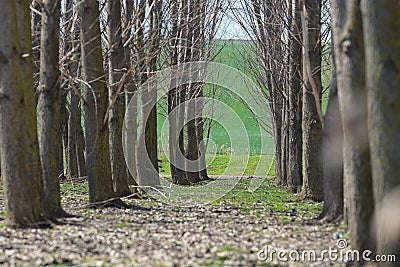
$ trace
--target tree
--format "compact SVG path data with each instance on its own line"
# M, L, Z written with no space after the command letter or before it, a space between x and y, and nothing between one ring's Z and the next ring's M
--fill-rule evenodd
M33 68L31 34L29 16L29 1L8 1L1 1L0 17L6 18L0 27L0 72L0 131L1 175L5 192L6 224L13 227L32 227L43 222L41 203L42 186L36 121L33 82Z
M122 143L122 125L123 121L125 100L122 96L120 88L123 82L122 79L125 63L125 53L122 42L121 5L120 1L108 0L106 3L106 10L108 15L107 28L107 34L109 46L108 62L109 74L109 100L110 106L108 116L109 137L111 165L112 177L115 191L118 196L123 196L130 195L126 173L126 164L123 156Z
M334 52L332 50L332 70L331 83L327 108L324 118L323 137L323 143L322 147L323 153L323 175L324 203L323 210L318 219L328 222L334 221L342 218L344 205L343 200L343 129L338 97L337 75Z
M333 32L335 56L337 71L339 105L342 116L343 132L344 139L343 144L344 190L345 211L347 222L349 226L350 234L352 245L355 249L363 250L371 247L371 241L368 234L364 234L369 232L369 224L373 211L370 157L368 143L367 114L365 82L365 63L363 34L361 17L361 13L358 0L350 1L336 1L332 3L332 8Z
M44 196L43 200L46 214L49 217L55 217L65 214L61 208L60 186L58 176L63 172L62 165L62 142L60 125L60 82L59 59L60 4L59 0L45 0L41 5L42 9L41 32L40 74L40 80L38 90L39 97L37 110L38 114L38 130L40 157L41 161Z
M303 72L305 76L304 80L303 95L302 121L303 137L304 169L304 173L303 184L300 198L311 198L317 200L323 200L322 167L322 133L321 96L322 91L321 76L321 17L321 12L322 0L302 1L303 9L302 15L303 27Z
M82 98L79 79L80 77L80 42L79 38L80 34L80 30L78 24L80 20L79 8L76 8L77 5L71 0L65 1L65 11L63 15L63 56L61 62L61 72L63 80L63 84L61 109L65 116L62 120L62 127L63 135L67 134L64 140L66 167L66 174L67 178L86 177L86 172L84 150L84 140L81 122L81 111L80 104ZM69 96L70 101L68 106L67 95Z
M374 191L375 204L378 204L387 193L397 185L400 185L400 154L397 146L400 142L400 78L399 74L400 66L400 36L398 33L398 20L396 20L400 15L400 8L399 1L395 0L379 1L375 0L367 1L362 0L362 21L364 37L366 72L366 77L369 143ZM399 258L399 238L393 243L389 243L385 240L385 236L378 233L378 253L388 254L391 253L396 253Z
M89 201L93 203L110 199L114 196L114 192L112 184L108 132L107 126L104 121L108 104L108 100L107 87L103 80L104 74L99 17L100 15L98 1L94 0L89 0L81 3L82 13L81 31L82 75L85 82L83 98L84 102L83 106L84 114L85 134L86 160L89 184Z
M299 1L292 1L289 6L291 11L290 38L290 45L288 50L290 54L289 75L289 91L288 95L289 101L289 137L288 170L287 179L288 187L292 192L296 192L300 191L302 183L302 108L302 92L301 88L302 78L302 70L301 35L302 31L301 26L301 7Z

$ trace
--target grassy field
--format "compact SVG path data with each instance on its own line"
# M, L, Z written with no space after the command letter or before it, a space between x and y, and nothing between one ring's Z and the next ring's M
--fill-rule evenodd
M250 175L273 176L274 174L273 157L268 155L226 155L216 154L214 158L210 155L207 155L206 159L207 165L207 170L209 175ZM165 175L170 175L170 166L169 161L166 155L159 155L159 160L161 161L159 165L160 169L160 174ZM229 166L231 162L231 166Z

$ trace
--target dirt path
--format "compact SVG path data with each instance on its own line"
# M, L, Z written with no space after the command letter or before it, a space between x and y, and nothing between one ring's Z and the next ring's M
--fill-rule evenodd
M127 209L106 208L99 210L81 208L85 205L84 197L75 191L63 198L65 209L71 213L82 217L65 220L67 224L57 225L51 230L40 229L26 230L0 229L0 264L4 266L41 266L45 265L64 266L254 266L304 266L305 263L284 262L265 260L260 260L258 256L265 257L260 251L268 246L269 256L272 249L321 250L330 247L336 248L337 236L344 231L337 225L319 225L311 223L306 217L295 214L281 214L271 211L266 203L238 204L223 202L217 205L198 206L189 208L182 208L166 205L150 199L144 200L131 199L126 202L134 207ZM330 261L313 263L316 266L333 266ZM4 216L4 204L2 199L0 210Z

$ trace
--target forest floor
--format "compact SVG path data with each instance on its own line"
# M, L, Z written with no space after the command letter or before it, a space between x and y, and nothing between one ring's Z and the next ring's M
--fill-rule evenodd
M320 213L323 204L311 201L298 201L296 195L288 194L284 188L276 186L272 178L265 179L261 187L253 194L246 190L250 179L241 179L236 187L224 197L207 205L199 205L191 207L180 207L162 203L152 198L134 199L124 199L131 208L105 208L99 209L87 208L87 183L62 183L62 202L66 211L79 217L60 220L60 225L53 225L52 229L32 229L21 230L9 229L0 224L0 265L6 266L231 266L345 266L343 262L330 260L310 262L278 261L277 256L272 251L287 250L295 250L300 252L306 250L315 250L318 256L321 251L328 248L337 249L338 238L346 238L346 227L341 224L321 224L313 219ZM1 190L0 197L0 216L4 219L4 197Z

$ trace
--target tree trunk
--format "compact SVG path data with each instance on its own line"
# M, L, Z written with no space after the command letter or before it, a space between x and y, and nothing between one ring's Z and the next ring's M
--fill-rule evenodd
M65 83L65 87L64 91L69 95L70 102L69 109L69 114L67 114L67 128L63 134L67 134L65 151L66 167L66 174L68 178L82 177L86 176L84 150L84 141L81 120L81 108L80 103L81 93L79 84L77 81L80 76L79 62L81 49L80 50L79 40L80 30L76 23L80 18L79 8L75 5L72 0L68 0L66 3L66 13L64 17L65 31L65 35L66 37L64 51L65 66L68 71L69 78ZM61 99L66 102L66 97ZM61 106L63 109L63 104Z
M372 173L374 189L375 204L379 203L388 192L400 183L400 154L397 147L400 142L400 78L399 74L400 66L400 36L398 32L398 19L400 15L400 6L398 0L379 1L375 0L366 1L362 0L362 11L366 66L366 81L367 87L369 144L371 156ZM386 235L378 231L378 253L387 254L395 253L400 259L400 239L398 235L392 243L388 238L393 238L391 231L386 231ZM378 229L383 230L383 225L378 225Z
M273 110L273 121L273 128L275 148L274 147L275 165L275 170L274 172L278 183L279 185L282 178L283 180L282 173L281 163L282 156L282 152L281 148L282 140L281 130L282 126L282 97L279 92L276 92L276 90L272 89L273 94L272 92L271 98L274 102L273 107L271 110Z
M33 84L33 70L30 21L29 20L29 1L7 1L3 1L0 16L5 18L0 27L0 69L0 141L1 175L3 182L5 198L6 220L6 225L13 227L34 227L41 223L41 202L42 186L39 155Z
M324 203L323 210L319 217L319 218L326 222L330 222L341 218L343 214L343 133L342 120L339 106L335 57L334 51L332 51L332 70L331 83L327 108L324 118L323 141L323 172L324 194Z
M322 163L322 124L319 113L318 107L320 103L322 87L321 82L321 42L320 38L321 30L321 0L311 0L303 3L303 13L304 17L303 28L303 53L304 57L303 62L303 73L306 74L304 81L303 94L303 119L302 123L303 133L304 174L302 190L300 196L301 199L309 198L317 200L323 200L323 183L322 178L323 174Z
M281 146L280 144L281 152L281 176L279 180L279 184L283 186L287 186L287 181L288 159L288 148L287 144L288 140L288 102L285 96L283 96L283 107L281 112L282 116L281 139Z
M60 82L59 57L60 1L56 0L47 0L42 2L42 17L40 65L40 83L38 89L39 96L37 109L38 113L38 132L44 194L43 198L46 215L51 218L57 216L62 215L60 192L60 188L58 176L60 175L60 164L62 167L62 138L60 126L60 99Z
M131 56L132 46L131 42L125 43L130 39L133 26L132 25L131 17L134 11L134 0L124 0L124 11L123 16L124 20L123 29L122 39L125 45L124 52L124 69L129 72L127 76L124 83L125 101L125 109L127 109L132 99L133 95L137 90L136 86L133 81L131 72L129 71L133 69ZM132 168L132 170L127 169L127 177L129 185L137 186L137 172L136 168ZM134 123L130 138L136 141L137 137L137 130L136 132L137 124L136 119L132 121ZM136 153L132 153L130 160L132 161L132 166L136 166ZM131 107L130 109L133 114L132 115L135 119L137 116L137 110ZM132 142L132 151L136 151L136 142ZM125 145L128 145L128 140L124 139ZM138 106L135 103L134 107Z
M372 243L369 237L369 226L373 211L373 197L372 193L370 157L368 143L367 114L365 82L365 68L363 35L359 0L352 0L345 3L338 1L332 5L334 26L333 30L335 55L336 59L338 86L339 105L342 116L343 132L344 139L343 144L344 197L345 213L349 228L352 247L361 251L365 249L371 249Z
M78 151L77 150L78 142L77 144L78 132L80 127L79 116L79 97L75 91L71 90L70 95L71 100L70 101L70 112L68 120L68 141L66 157L67 167L67 178L75 178L79 176L79 169L77 156Z
M294 193L296 193L300 191L302 183L302 109L302 92L301 88L302 78L302 73L301 34L301 10L299 1L292 1L291 8L292 22L290 26L291 28L290 56L289 75L289 144L288 167L288 172L287 177L289 190Z
M85 132L86 158L87 168L89 183L89 200L91 203L106 200L113 197L114 193L112 185L110 158L107 127L104 123L108 100L106 84L102 80L104 76L103 61L99 17L100 15L98 1L94 0L88 0L81 3L82 13L81 31L82 67L83 79L85 82L84 95L84 110Z
M108 16L107 33L108 41L110 45L109 49L110 51L108 63L109 65L109 102L111 106L109 110L108 119L109 135L110 153L112 177L115 191L118 196L125 196L130 195L126 173L126 166L123 154L122 145L122 127L124 112L124 105L125 99L121 97L123 95L118 93L119 87L124 85L121 85L124 68L124 50L122 42L121 6L120 1L108 0L106 3L106 8Z
M150 78L157 70L157 62L158 56L160 52L160 44L162 21L161 22L162 16L162 0L149 0L149 6L153 6L152 11L150 15L150 44L148 60L148 71L147 76ZM158 161L157 133L157 109L155 104L151 109L148 120L146 124L146 148L151 160L153 166L157 173L159 172ZM157 91L152 87L148 92L148 96L152 103L156 102L157 95Z
M197 140L196 127L196 123L195 116L198 111L197 104L195 100L197 97L197 90L199 90L199 83L193 83L188 84L186 88L186 101L192 101L191 104L187 104L185 112L186 120L186 135L187 139L185 151L186 151L185 158L186 156L186 174L187 180L191 183L198 183L200 180L200 174L198 170L191 171L189 167L191 162L198 160L199 156L199 149ZM195 27L200 26L196 22L197 17L195 13L197 6L194 1L190 0L188 3L187 11L188 11L187 31L186 50L186 62L195 61L199 58L198 54L197 49L194 45L198 38L198 31Z

